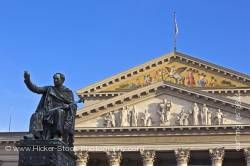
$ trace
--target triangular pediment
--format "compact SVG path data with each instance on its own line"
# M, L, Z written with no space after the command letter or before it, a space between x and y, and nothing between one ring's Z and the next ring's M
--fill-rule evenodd
M201 88L206 89L229 88L241 88L250 87L250 77L247 75L204 61L178 52L174 52L148 62L111 77L81 89L77 92L79 96L84 96L85 94L102 93L115 93L120 94L129 92L142 87L162 81L167 81L172 83L179 84L189 87Z
M143 126L144 124L142 116L145 116L145 111L150 115L151 119L150 126L155 126L166 125L171 126L180 125L217 125L218 121L218 110L220 109L223 115L223 124L245 124L250 122L250 105L242 103L238 112L241 113L236 115L235 110L239 108L235 100L231 100L223 97L183 86L165 82L159 82L148 86L140 88L131 92L109 99L94 105L83 108L77 112L76 127L107 127L107 121L112 115L115 119L115 127L123 127L121 123L122 119L122 113L127 112L126 114L130 114L132 112L136 112L136 116L138 119L136 126ZM165 99L171 103L170 113L167 121L162 121L160 114L163 105L167 103ZM210 118L211 124L203 124L204 116L202 121L201 110L207 107L208 113L211 113ZM195 102L199 110L197 116L199 123L194 123L193 117L192 119ZM188 116L184 124L184 120L179 120L184 117ZM237 119L240 115L241 120ZM206 117L209 115L205 113Z

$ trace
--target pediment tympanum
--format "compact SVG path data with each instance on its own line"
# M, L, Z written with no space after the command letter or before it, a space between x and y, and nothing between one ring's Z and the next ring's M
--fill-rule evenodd
M206 104L206 101L202 102L201 101L197 102L189 99L162 93L162 94L154 97L148 98L139 102L123 106L123 108L111 110L95 118L86 119L85 121L80 123L76 123L76 127L108 127L106 128L115 127L132 127L155 126L195 126L214 125L237 124L249 124L250 118L242 116L241 115L239 110L237 114L233 109L229 111L222 106L223 105L219 106L215 103L214 105Z
M128 91L136 89L157 82L162 81L166 81L187 86L190 87L213 88L227 88L232 87L230 88L243 87L247 87L247 85L224 77L204 70L194 68L184 64L177 62L171 62L173 63L166 64L158 68L153 69L146 72L124 81L119 84L111 86L105 89L102 90L105 91Z
M125 92L130 91L161 81L166 81L187 86L188 87L198 87L211 89L222 88L250 87L250 76L236 72L192 57L176 52L158 58L134 68L128 70L119 74L87 87L79 90L78 94L96 93L105 92Z

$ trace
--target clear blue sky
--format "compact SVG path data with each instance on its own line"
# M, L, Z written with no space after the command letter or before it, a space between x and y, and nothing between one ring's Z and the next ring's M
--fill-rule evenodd
M39 85L52 85L52 75L56 72L63 72L66 76L66 85L75 91L85 86L164 54L172 51L173 27L173 20L172 15L174 10L176 11L179 30L177 49L181 52L245 73L250 74L250 1L246 0L231 1L227 0L122 0L78 0L70 1L44 0L40 1L34 0L6 0L0 2L0 56L1 60L0 69L1 78L0 83L0 131L7 131L10 113L12 116L12 131L28 131L29 119L39 101L40 95L32 94L23 84L23 70L29 70L32 80Z

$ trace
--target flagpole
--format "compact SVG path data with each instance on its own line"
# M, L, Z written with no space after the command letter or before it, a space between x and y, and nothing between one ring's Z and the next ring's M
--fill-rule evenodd
M10 113L9 125L9 133L11 130L11 122L12 120L11 115Z
M176 14L174 10L173 19L173 23L174 29L173 27L174 33L173 32L174 36L173 34L174 37L174 44L173 42L174 46L174 54L176 51Z
M176 18L176 13L174 10L174 12L173 16L174 14L173 19L173 23L174 29L173 27L174 31L174 36L173 34L174 38L174 44L173 42L174 46L174 54L176 52L177 48L177 36L179 32L179 31Z

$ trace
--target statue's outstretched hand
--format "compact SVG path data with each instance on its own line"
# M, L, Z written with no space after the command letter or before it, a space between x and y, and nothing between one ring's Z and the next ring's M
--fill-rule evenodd
M63 104L62 108L65 109L67 109L71 107L67 104Z
M26 81L30 80L30 75L28 71L24 71L24 80Z

